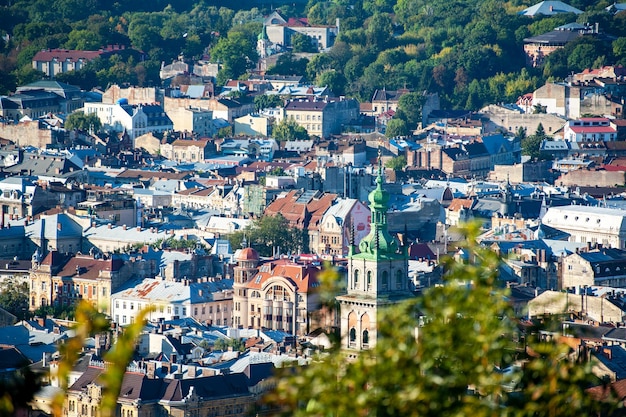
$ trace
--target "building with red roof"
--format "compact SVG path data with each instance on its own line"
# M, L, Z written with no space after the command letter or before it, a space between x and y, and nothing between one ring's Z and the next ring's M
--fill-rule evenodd
M312 329L313 315L320 307L318 295L313 290L320 285L317 276L320 268L311 264L307 265L298 264L288 259L273 260L259 265L260 260L257 252L251 248L245 248L238 252L236 259L238 263L234 269L233 326L243 328L267 329L283 331L296 335L303 335L309 333Z
M566 123L564 129L564 140L572 142L606 142L615 141L617 138L617 130L608 118L600 117L590 117L571 120Z
M57 74L72 71L78 71L84 67L87 63L99 57L106 57L126 51L124 45L111 45L96 51L69 50L65 49L44 49L35 54L32 61L32 65L34 69L43 72L47 77L54 78Z

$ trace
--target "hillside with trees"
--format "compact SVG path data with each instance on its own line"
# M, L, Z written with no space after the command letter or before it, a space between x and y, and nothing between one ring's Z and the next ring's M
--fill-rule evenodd
M405 87L415 91L438 92L445 107L477 109L487 103L513 101L520 95L531 91L548 80L559 80L574 71L606 64L626 64L626 11L614 15L606 11L609 1L572 0L568 3L584 11L581 15L567 14L531 18L518 15L519 11L535 3L529 0L451 0L310 0L306 3L273 4L286 16L306 16L311 24L333 24L340 18L340 34L332 50L309 59L286 55L268 72L277 74L302 75L311 82L331 86L335 92L368 101L376 88L396 89ZM45 4L40 0L1 0L0 8L0 93L7 94L17 86L39 79L43 75L32 68L32 58L40 49L55 48L95 50L107 45L122 45L145 53L141 59L132 54L112 56L92 61L83 70L61 74L59 80L88 89L98 86L105 88L112 83L148 86L160 84L158 72L162 61L167 63L182 55L185 60L209 59L221 62L224 67L218 78L218 83L242 76L256 64L256 40L262 28L261 18L271 11L270 7L259 8L246 1L236 3L204 0L129 2L59 0ZM603 37L583 36L548 57L542 68L526 68L522 47L524 38L544 33L570 22L597 24ZM308 50L299 40L295 52Z

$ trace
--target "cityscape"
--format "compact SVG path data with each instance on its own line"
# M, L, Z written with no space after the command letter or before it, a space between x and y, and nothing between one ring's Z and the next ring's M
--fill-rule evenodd
M245 0L240 4L203 0L112 5L100 0L0 1L0 414L10 416L120 417L513 415L518 416L622 416L626 402L626 4L604 1L456 0L315 0L276 4L262 0Z

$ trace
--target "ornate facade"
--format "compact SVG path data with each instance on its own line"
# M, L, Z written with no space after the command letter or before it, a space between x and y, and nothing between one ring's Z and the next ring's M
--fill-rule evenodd
M397 303L412 296L408 289L408 257L406 247L400 246L387 230L387 216L389 193L383 189L383 181L382 166L379 160L379 170L375 190L370 193L369 198L372 217L369 234L360 241L358 253L352 238L348 260L348 273L347 294L336 297L340 304L340 324L342 340L342 347L351 350L362 350L374 347L377 339L377 324L379 312L384 308Z

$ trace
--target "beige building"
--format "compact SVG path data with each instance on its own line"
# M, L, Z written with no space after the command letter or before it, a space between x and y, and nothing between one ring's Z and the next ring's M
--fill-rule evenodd
M215 136L217 132L217 128L213 122L213 111L197 108L178 108L168 111L168 115L173 123L174 131L191 133L202 136Z
M124 282L134 275L145 276L150 262L131 262L125 263L121 258L111 257L97 257L85 255L68 256L56 251L51 251L41 262L35 255L30 273L30 293L29 297L31 310L50 305L59 306L72 306L80 300L89 301L101 311L105 313L110 313L110 299L112 292Z
M285 108L285 116L295 121L297 124L306 129L309 135L317 136L326 138L333 134L341 133L343 125L351 121L357 119L359 111L359 105L356 100L339 98L339 99L326 98L323 100L295 100L288 103Z
M235 255L238 265L234 268L233 327L252 328L258 329L263 328L283 331L296 335L304 335L315 329L310 328L312 313L319 309L319 298L313 289L319 285L317 278L318 268L311 265L307 266L296 264L288 260L283 260L268 262L259 266L259 255L253 248L245 248Z
M570 313L574 313L579 314L599 323L622 323L624 318L624 312L613 303L604 297L588 296L577 294L553 291L546 291L528 302L528 313L529 317L538 317L546 315L560 315Z
M167 369L173 377L176 373L180 376L165 379L155 378L155 362L149 362L142 368L137 368L124 374L115 415L119 417L153 417L166 415L172 417L199 416L223 416L244 417L248 415L257 398L249 389L247 376L241 372L225 375L190 377L182 378L182 364L166 363ZM91 361L87 369L75 383L71 385L66 395L63 408L63 415L69 417L100 417L101 413L100 407L104 388L101 375L105 369L105 362ZM189 367L184 374L189 375ZM192 368L195 374L196 368Z
M58 133L51 129L41 129L39 121L25 121L17 124L7 123L0 123L0 137L11 141L20 147L25 147L32 146L37 148L46 149L50 145L56 144L60 140ZM8 118L13 118L10 114Z
M592 245L599 244L603 247L607 247L623 249L626 248L626 211L618 209L575 205L570 206L550 207L545 215L542 219L543 224L552 227L570 234L569 242L573 242L588 243Z
M224 98L197 99L191 98L178 98L164 97L164 108L166 113L182 108L195 108L212 111L214 120L218 118L226 120L231 124L234 119L254 112L254 104L252 101L248 102L241 102L236 100Z
M159 138L155 137L151 131L145 134L135 138L134 141L134 148L138 149L141 148L146 150L149 154L153 155L157 155L160 151L161 141Z
M172 161L192 163L197 162L203 162L208 157L211 150L211 141L207 139L191 140L179 139L171 143L165 143L160 145L160 152L162 156Z
M251 114L234 119L234 136L269 136L270 132L270 122L269 118L262 116Z
M118 85L112 85L102 94L102 103L107 104L115 104L121 99L126 99L130 105L137 105L147 103L160 103L164 100L156 87L133 87L123 88Z

